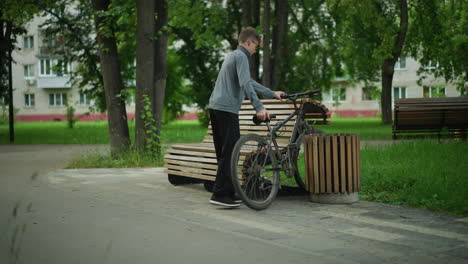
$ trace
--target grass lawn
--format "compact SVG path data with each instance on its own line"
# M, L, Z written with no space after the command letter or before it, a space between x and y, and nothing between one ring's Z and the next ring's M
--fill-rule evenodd
M106 144L109 142L107 122L98 121L94 122L77 122L74 129L68 129L65 122L19 122L15 123L15 144ZM330 125L315 126L327 133L356 133L360 134L362 140L384 140L391 139L391 125L381 125L379 119L375 118L357 118L349 119L337 118L332 120ZM175 121L162 127L161 134L161 142L166 143L195 142L201 142L206 133L207 129L200 126L198 121ZM8 125L0 125L0 144L8 144L9 136ZM134 122L129 122L130 135L133 143L134 135Z
M410 143L404 143L382 148L366 148L361 151L361 164L362 188L360 192L360 197L367 200L372 200L395 204L401 204L438 211L454 213L468 216L468 142L455 142L439 143L435 141L426 141L422 140Z
M97 121L95 122L78 122L73 129L67 128L65 122L19 122L15 123L15 144L108 144L109 139L107 122ZM198 121L176 121L162 127L161 140L164 143L191 142L200 142L206 133L206 129L201 127ZM0 125L0 144L8 144L9 136L8 125ZM129 122L130 137L133 143L134 137L134 122Z
M361 180L362 188L359 193L361 199L424 208L437 211L463 215L468 215L468 161L468 142L460 142L452 141L440 144L436 141L419 140L385 147L367 147L361 150ZM298 162L299 170L305 172L303 156ZM295 185L294 180L283 178L287 185Z
M382 125L380 118L334 118L330 120L330 125L319 125L314 127L321 130L329 134L340 133L351 133L360 135L361 140L392 140L392 125Z

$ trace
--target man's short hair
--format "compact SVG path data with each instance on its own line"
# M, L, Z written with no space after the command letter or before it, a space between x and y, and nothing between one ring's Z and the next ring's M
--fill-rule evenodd
M247 27L240 32L239 37L238 39L239 43L244 43L249 40L255 40L259 42L260 44L261 40L260 35L252 28L251 27Z

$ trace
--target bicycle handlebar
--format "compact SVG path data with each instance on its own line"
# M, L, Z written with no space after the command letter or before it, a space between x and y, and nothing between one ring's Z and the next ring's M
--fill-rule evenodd
M313 90L301 93L290 94L286 94L286 93L281 97L284 99L292 99L294 100L300 97L311 97L315 95L317 95L321 93L321 90L317 89L318 90Z
M289 94L289 95L285 93L280 98L293 100L295 105L297 105L296 104L295 100L298 98L305 97L309 97L309 98L315 95L317 95L321 93L321 90L317 89L318 90L313 90L301 93ZM253 123L257 124L255 125L259 125L263 122L269 122L271 118L272 119L276 118L276 115L274 114L270 114L270 119L262 120L258 119L258 118L255 113L252 118Z

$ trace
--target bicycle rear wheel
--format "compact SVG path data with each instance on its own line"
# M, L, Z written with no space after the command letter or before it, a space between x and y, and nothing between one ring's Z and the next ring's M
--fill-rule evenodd
M235 145L231 159L231 176L234 187L237 194L248 207L257 210L262 210L268 207L277 195L279 187L279 173L274 149L268 145L267 140L263 137L254 134L250 134L241 137Z

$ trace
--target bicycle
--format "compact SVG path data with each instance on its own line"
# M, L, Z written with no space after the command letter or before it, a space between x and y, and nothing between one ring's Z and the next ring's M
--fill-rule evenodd
M311 98L316 95L320 95L320 90L308 91L308 92L285 95L282 99L291 100L294 105L294 112L284 119L273 126L269 125L271 120L259 121L254 114L253 120L256 125L266 123L268 132L267 136L260 136L256 134L250 134L242 136L235 145L231 159L231 177L236 193L248 207L257 210L262 210L270 206L277 194L280 187L280 172L284 172L288 178L294 178L300 188L305 188L303 176L299 171L297 165L297 160L302 150L302 140L303 136L311 134L322 134L323 132L310 126L304 118L309 109L315 107L309 101L298 107L296 100L302 98ZM290 140L286 147L282 148L279 147L276 139L281 132L280 129L284 127L293 117L296 117ZM275 114L270 116L271 119L276 118Z

